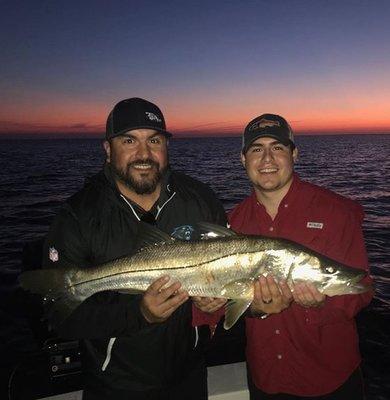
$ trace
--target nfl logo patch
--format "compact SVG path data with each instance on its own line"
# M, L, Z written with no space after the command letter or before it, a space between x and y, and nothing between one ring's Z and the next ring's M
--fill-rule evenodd
M49 250L49 259L53 262L57 262L59 259L58 251L53 247L50 247Z

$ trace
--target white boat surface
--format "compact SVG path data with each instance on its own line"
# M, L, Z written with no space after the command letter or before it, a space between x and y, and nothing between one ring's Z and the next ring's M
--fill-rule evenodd
M249 393L247 388L246 371L245 361L244 362L236 363L213 366L214 367L208 367L208 391L209 393L208 400L249 400ZM82 390L43 398L41 400L82 400Z

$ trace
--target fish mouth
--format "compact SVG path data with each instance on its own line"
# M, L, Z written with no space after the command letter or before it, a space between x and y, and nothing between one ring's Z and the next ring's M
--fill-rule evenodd
M327 296L346 295L355 294L359 294L364 293L370 290L371 288L372 287L366 285L360 284L356 284L352 285L342 285L327 287L324 292Z
M361 273L352 278L351 280L348 284L348 286L352 293L363 293L371 289L371 286L360 282L367 275L363 273Z
M347 284L347 286L349 289L351 293L357 294L366 292L372 288L373 287L369 284L360 282L367 276L367 273L363 272L359 272L351 278Z
M359 282L364 278L365 274L364 273L360 273L355 276L351 278L350 283L347 285L359 285Z
M353 283L355 284L348 285L347 288L347 294L359 294L364 293L372 289L372 286L366 284L360 283Z

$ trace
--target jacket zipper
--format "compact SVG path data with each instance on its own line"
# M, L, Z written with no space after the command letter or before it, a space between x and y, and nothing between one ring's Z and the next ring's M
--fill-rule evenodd
M104 362L101 369L104 372L106 369L110 361L111 357L112 348L114 343L116 339L115 336L114 338L110 338L107 348L105 361Z
M194 350L197 346L199 338L198 328L197 326L193 327L195 328L195 339Z
M157 211L158 209L155 219L157 220L158 217L160 213L165 206L176 194L176 192L174 192L164 203L161 207L157 206Z
M172 199L176 194L176 192L174 192L163 204L160 208L160 206L157 206L157 213L155 219L157 220L158 217L162 210L166 205L166 204L172 200ZM125 201L132 211L138 221L140 221L140 217L139 217L131 204L126 198L125 196L121 194L122 199Z
M120 196L122 197L122 198L127 204L131 209L137 220L140 221L140 220L139 216L138 216L130 202L126 199L126 197L121 194Z

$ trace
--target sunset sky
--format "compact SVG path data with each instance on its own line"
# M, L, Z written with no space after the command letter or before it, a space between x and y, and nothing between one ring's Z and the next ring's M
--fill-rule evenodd
M390 0L339 0L193 1L177 0L102 1L2 0L0 4L0 28L1 44L0 67L0 134L9 136L59 133L80 136L103 134L107 114L116 102L126 97L142 97L154 102L163 110L170 130L177 135L196 135L239 134L250 119L265 112L283 114L297 133L390 133Z

